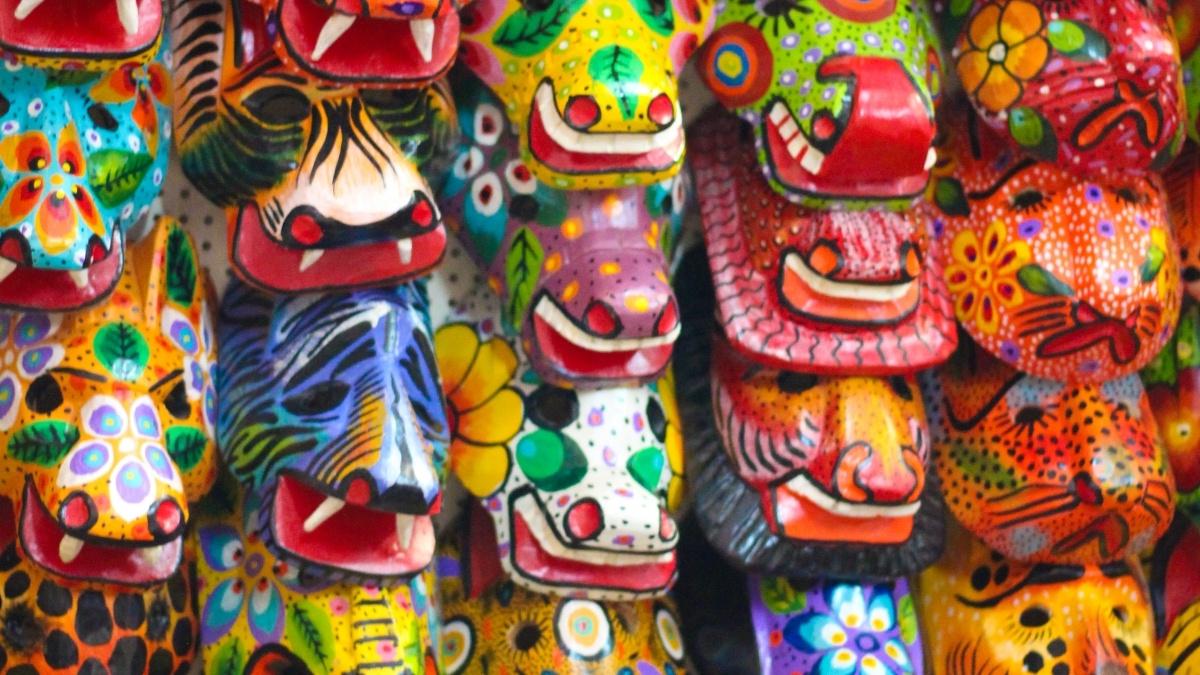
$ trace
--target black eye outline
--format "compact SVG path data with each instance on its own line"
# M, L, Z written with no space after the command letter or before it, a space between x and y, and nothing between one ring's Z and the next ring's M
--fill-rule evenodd
M1114 191L1113 193L1117 201L1127 206L1138 206L1142 205L1147 201L1145 195L1132 186L1124 186Z
M328 380L312 385L304 390L284 399L281 404L289 413L298 416L314 416L329 412L341 405L349 393L350 385L337 380Z
M645 413L648 425L655 438L660 442L665 442L665 436L667 428L667 421L664 410L658 399L654 397L650 397L647 402Z
M781 390L787 393L795 395L801 394L816 386L820 381L817 375L809 373L804 373L789 371L780 371L776 378L776 386Z
M914 396L912 388L903 376L895 375L888 378L889 387L901 398L907 401L912 401Z
M187 399L186 384L181 378L173 385L163 401L164 406L171 415L175 418L181 420L187 419L191 414L191 406Z
M529 419L543 429L560 430L570 425L578 419L580 412L580 408L577 393L573 390L547 384L543 384L526 397L525 406Z
M119 122L104 104L96 103L88 107L87 111L87 115L96 127L106 131L115 131L119 126Z
M1039 628L1050 622L1051 614L1049 610L1039 605L1035 605L1024 610L1020 614L1018 620L1021 626L1028 628Z
M1025 187L1010 198L1010 208L1014 211L1021 213L1028 213L1038 211L1046 206L1048 199L1048 195L1042 191L1034 187Z
M242 100L242 105L250 116L266 124L280 126L297 124L305 120L311 115L312 103L302 92L292 87L280 84L266 86L255 91Z
M25 406L37 414L50 414L59 408L63 403L62 390L55 377L49 373L44 373L38 377L29 385L24 398Z

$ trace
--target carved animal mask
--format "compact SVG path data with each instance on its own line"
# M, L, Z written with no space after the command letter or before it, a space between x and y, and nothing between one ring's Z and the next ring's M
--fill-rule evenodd
M1187 114L1187 134L1194 140L1200 141L1200 128L1196 125L1200 114L1200 48L1200 3L1196 0L1171 0L1171 20L1178 41L1180 56L1182 60L1182 77Z
M1200 625L1196 624L1200 616L1200 571L1194 563L1200 553L1200 533L1190 519L1177 517L1166 534L1156 547L1148 563L1150 596L1153 604L1157 645L1154 655L1157 668L1155 672L1165 675L1185 675L1195 671L1200 665Z
M686 173L651 185L597 190L561 190L538 180L520 157L517 137L504 116L500 102L468 71L456 71L455 92L463 143L439 195L453 228L457 223L474 258L487 270L489 284L498 291L503 304L502 319L508 331L520 334L535 371L548 382L589 384L655 380L666 369L679 328L678 309L667 279L667 265L680 230L688 196Z
M221 316L221 403L218 427L221 451L232 474L246 487L253 526L246 531L260 538L277 558L317 578L390 586L423 570L433 557L434 536L431 516L440 509L440 461L445 442L446 422L420 295L414 286L336 293L270 297L235 281L224 294ZM363 537L346 537L346 532L361 532Z
M1187 144L1180 156L1163 175L1166 192L1170 221L1179 246L1180 272L1185 292L1194 300L1200 300L1200 154L1192 144Z
M926 215L920 212L814 210L792 204L772 191L757 170L745 129L730 115L715 112L696 125L691 137L695 151L692 161L710 267L717 290L717 317L731 346L746 357L770 367L833 374L907 374L941 362L952 353L957 335L950 300L941 278L940 266L927 258Z
M951 132L932 185L936 253L943 261L944 277L954 298L956 315L969 334L985 348L1020 370L1049 379L1100 383L1128 375L1145 365L1170 337L1179 309L1181 295L1177 250L1166 213L1162 182L1155 176L1123 176L1107 181L1085 181L1051 164L1024 157L1009 148L974 115L949 115Z
M678 174L684 158L683 120L678 100L678 76L689 56L711 30L712 0L609 0L599 5L581 0L550 0L534 3L517 0L477 0L463 8L462 62L499 96L510 122L519 129L521 158L535 177L557 189L605 188L658 182Z
M1175 335L1141 373L1150 405L1158 424L1159 435L1174 477L1177 489L1176 510L1200 525L1200 307L1191 304L1182 314Z
M1067 4L1050 0L989 0L972 3L954 3L948 18L958 37L952 52L962 86L984 121L1023 152L1080 175L1126 181L1130 172L1161 171L1179 150L1184 138L1186 116L1180 58L1165 0L1081 0Z
M934 159L934 104L941 90L941 63L935 34L924 2L829 0L775 2L771 0L732 0L722 4L713 36L705 43L697 62L698 73L720 102L753 126L759 167L773 189L790 200L814 207L824 207L836 201L858 207L883 204L903 209L925 188Z
M164 37L164 9L162 0L117 0L94 2L83 0L6 0L0 11L0 50L26 65L41 68L99 72L121 67L128 63L143 64L151 59Z
M164 180L171 137L170 79L161 50L147 63L128 61L106 70L53 70L31 66L19 60L0 69L0 307L45 311L75 310L102 301L118 283L125 258L126 232L147 213ZM50 10L39 7L30 19ZM112 3L96 3L97 7L112 8ZM0 7L0 16L12 12ZM141 4L158 6L148 0Z
M178 46L175 55L180 158L185 173L208 198L226 209L229 257L234 271L247 282L271 292L297 292L385 285L427 272L441 258L445 235L431 189L420 174L444 146L452 127L451 103L438 87L376 89L359 83L324 83L289 66L271 46L278 27L268 10L247 0L179 0L175 11ZM314 12L332 12L306 0L284 0L285 6L311 4Z
M145 239L132 247L119 285L105 305L70 314L0 313L0 439L7 451L0 467L0 492L14 503L19 517L17 536L24 556L54 574L71 578L143 585L164 580L175 571L181 559L188 504L205 495L215 476L215 451L212 440L215 399L209 371L215 351L206 295L207 283L190 238L177 222L163 219Z

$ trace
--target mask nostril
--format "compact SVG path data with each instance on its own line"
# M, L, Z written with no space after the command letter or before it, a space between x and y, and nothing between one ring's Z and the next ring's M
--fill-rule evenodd
M602 509L596 500L589 498L580 500L570 507L565 516L566 529L568 536L577 541L584 541L596 538L604 528Z
M178 533L184 522L183 512L178 503L172 498L167 498L159 501L151 507L148 517L150 532L160 539L168 538Z
M658 126L660 129L668 127L674 122L675 116L675 110L674 105L670 97L665 94L659 94L650 101L647 110L647 115L651 122Z
M76 492L67 497L59 508L59 520L65 529L76 532L87 530L95 523L97 516L97 510L90 496L81 492Z
M593 97L585 95L571 97L566 104L563 117L567 124L578 131L585 131L595 125L600 119L600 108Z

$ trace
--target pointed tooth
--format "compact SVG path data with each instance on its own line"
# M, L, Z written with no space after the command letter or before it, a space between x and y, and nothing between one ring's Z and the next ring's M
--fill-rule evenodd
M335 11L327 20L319 33L316 44L311 55L312 61L319 61L330 47L352 26L356 18L356 16Z
M115 0L117 9L118 17L127 35L132 35L136 34L138 29L140 20L137 0Z
M60 560L65 564L69 564L76 559L83 547L84 543L82 540L65 534L60 541L59 552Z
M343 500L330 496L315 508L305 520L303 524L303 530L307 533L311 533L327 520L343 508L346 504Z
M789 155L794 159L798 157L801 151L805 149L807 146L802 136L797 136L789 142L786 149Z
M411 263L413 255L413 244L410 238L398 240L397 247L401 263L406 265Z
M398 543L401 549L408 549L411 543L415 522L415 517L410 515L402 514L396 514L396 530Z
M926 171L931 170L937 161L937 153L936 149L931 147L928 152L925 162L924 168Z
M768 114L769 120L777 126L783 123L784 119L789 116L787 108L780 102L776 102Z
M430 62L433 57L433 44L436 32L436 28L433 19L423 18L421 19L413 19L409 21L410 29L415 43L421 55L425 62Z
M18 266L16 262L6 258L0 258L0 281L2 281L12 274Z
M313 265L316 262L324 255L325 251L324 249L308 249L303 254L299 266L299 271L303 272Z
M68 272L76 287L81 289L86 288L89 282L89 273L87 269L81 270L72 270Z
M17 20L23 20L45 1L43 0L21 0L14 12L14 15Z

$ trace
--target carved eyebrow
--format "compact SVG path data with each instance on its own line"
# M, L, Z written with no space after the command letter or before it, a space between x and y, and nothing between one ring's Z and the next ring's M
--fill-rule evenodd
M109 380L106 376L85 370L69 367L54 367L50 372L78 377L100 383L105 383Z
M151 393L176 378L182 376L183 372L183 369L175 369L162 377L152 385L149 389Z

